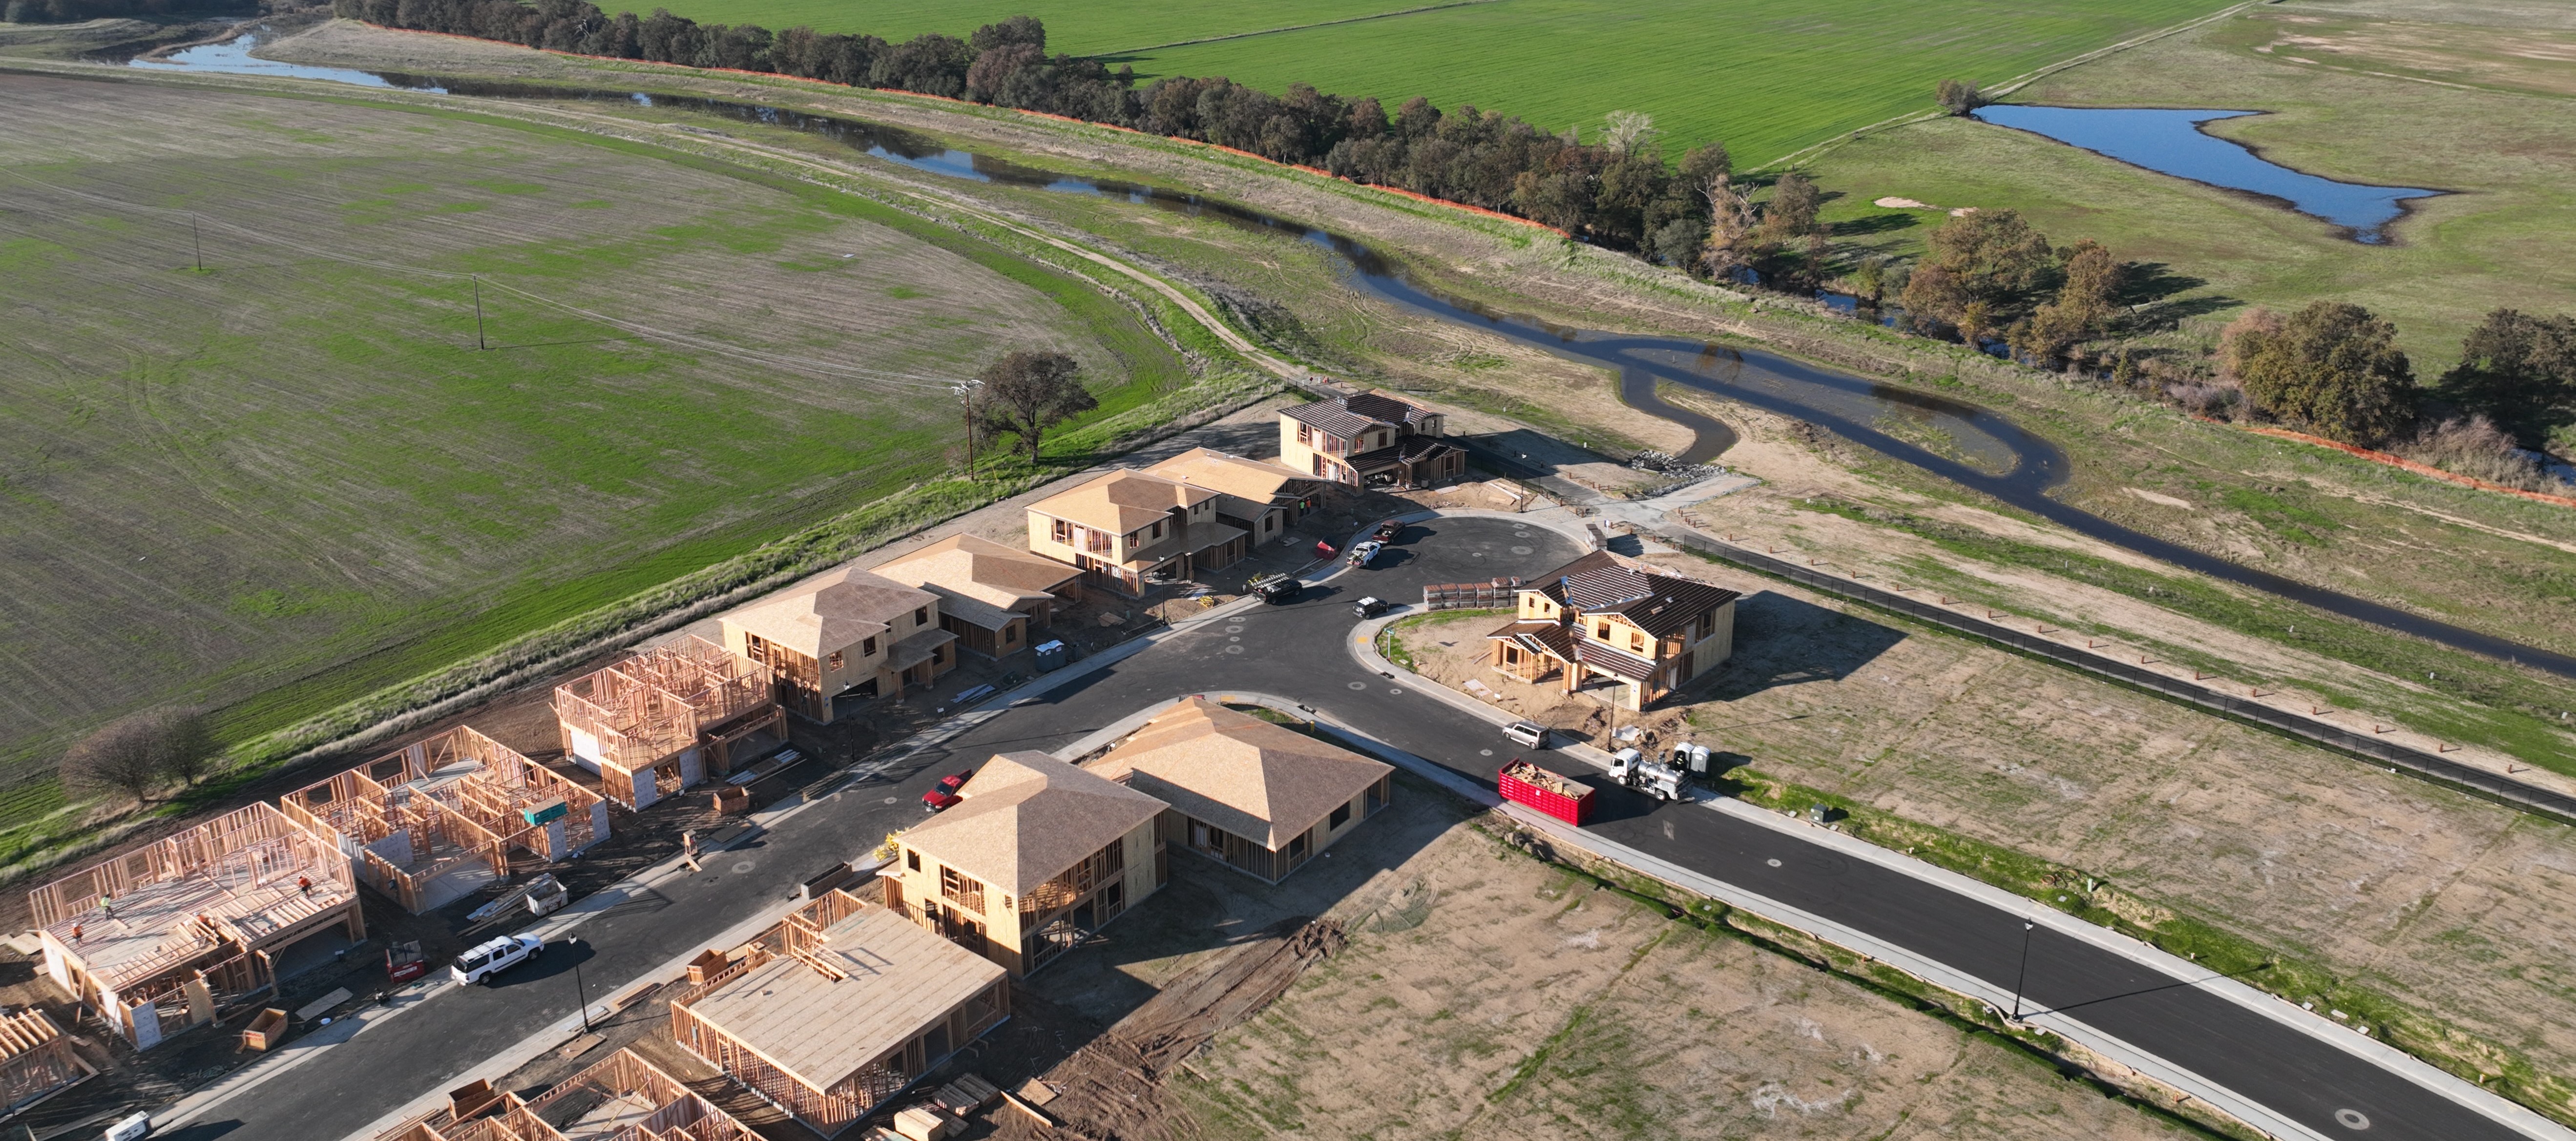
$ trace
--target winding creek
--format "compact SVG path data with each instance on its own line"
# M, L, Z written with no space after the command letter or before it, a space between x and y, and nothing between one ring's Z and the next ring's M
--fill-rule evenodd
M900 130L859 121L713 99L625 91L591 90L298 66L291 72L247 55L249 46L238 41L183 50L153 65L281 75L477 97L637 103L810 132L886 161L937 175L1057 192L1104 196L1308 241L1332 252L1348 285L1389 304L1453 324L1477 328L1566 358L1616 371L1626 403L1695 432L1683 460L1713 460L1735 442L1735 434L1716 418L1673 406L1656 395L1658 384L1668 383L1807 421L1877 453L1979 492L2096 540L2238 585L2444 645L2576 679L2576 657L2524 645L2248 567L2114 523L2048 495L2068 477L2068 462L2060 449L1989 409L1802 363L1769 353L1691 339L1595 331L1562 326L1444 295L1412 279L1392 262L1354 239L1229 203L1137 183L1066 175L941 145ZM1900 437L1928 435L1948 441L1938 450Z

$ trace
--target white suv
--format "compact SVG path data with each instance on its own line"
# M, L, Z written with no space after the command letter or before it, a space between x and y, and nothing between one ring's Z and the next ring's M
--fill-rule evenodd
M523 934L499 937L474 947L463 953L451 967L451 976L459 986L477 984L502 971L526 961L542 951L545 943L537 937Z

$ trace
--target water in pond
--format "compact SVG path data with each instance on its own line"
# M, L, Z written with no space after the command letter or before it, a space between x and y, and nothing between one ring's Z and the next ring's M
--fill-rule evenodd
M1973 115L1984 122L2027 131L2160 173L2279 200L2296 210L2345 227L2356 241L2373 244L2384 242L2383 226L2404 215L2403 201L2441 194L2437 190L2340 182L2295 170L2264 159L2244 145L2206 133L2200 124L2260 113L2250 111L2135 108L2075 108L1995 104L1978 109Z
M1667 383L1809 422L1864 447L2100 541L2248 588L2464 650L2516 660L2561 676L2576 677L2575 659L2249 568L2112 522L2049 495L2067 477L2067 460L2055 446L1986 408L1765 353L1698 340L1584 330L1498 310L1424 287L1390 260L1355 239L1231 203L1149 185L1068 175L948 147L895 128L759 105L618 90L589 91L390 74L370 75L371 84L485 97L628 102L810 132L913 170L1050 192L1104 196L1307 241L1331 252L1345 283L1390 304L1451 323L1473 327L1616 373L1625 403L1694 431L1695 441L1680 458L1697 463L1716 458L1736 440L1733 431L1716 418L1666 403L1657 393Z
M399 87L441 93L445 90L434 83L396 83L381 75L363 71L287 63L253 57L250 52L258 46L260 33L253 32L222 43L194 45L158 59L135 57L122 62L137 68L209 71L277 77L326 80L372 87Z

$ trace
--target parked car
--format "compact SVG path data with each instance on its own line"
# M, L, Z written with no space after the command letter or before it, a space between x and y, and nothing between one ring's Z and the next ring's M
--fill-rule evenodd
M1371 596L1364 596L1354 606L1353 610L1356 616L1364 619L1378 616L1393 608L1393 603Z
M962 802L962 788L973 775L972 769L952 774L943 778L921 798L926 811L937 813Z
M1405 528L1405 524L1396 520L1388 520L1378 525L1373 534L1373 538L1383 543L1392 542L1398 537Z
M1298 579L1284 574L1256 581L1251 585L1251 592L1265 604L1280 605L1293 601L1301 596L1304 584Z
M1350 566L1366 568L1385 547L1383 541L1372 539L1355 544L1350 550L1347 561Z
M1504 726L1502 731L1507 740L1532 748L1544 748L1547 737L1547 731L1544 727L1530 721L1519 721Z
M537 955L544 947L543 940L531 935L515 934L496 938L465 951L451 967L451 977L461 986L478 984Z

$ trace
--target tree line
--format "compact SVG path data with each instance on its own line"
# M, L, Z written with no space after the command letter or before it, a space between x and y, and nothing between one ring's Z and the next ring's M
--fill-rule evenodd
M1139 89L1132 68L1047 50L1043 22L1025 15L982 26L964 40L932 32L898 44L873 35L699 23L667 12L607 14L586 0L334 0L335 14L390 27L452 33L588 55L781 74L853 86L903 90L1055 114L1234 148L1278 161L1528 218L1611 248L1640 252L1674 265L1691 266L1708 225L1707 179L1729 165L1724 147L1713 143L1684 155L1678 172L1659 147L1649 118L1637 113L1612 114L1587 144L1574 129L1553 133L1512 116L1464 105L1446 111L1418 97L1389 111L1376 97L1349 99L1298 82L1279 95L1217 77L1165 77Z
M104 18L161 17L188 13L239 14L258 10L258 5L251 0L7 0L0 7L0 20L10 23L72 23Z

